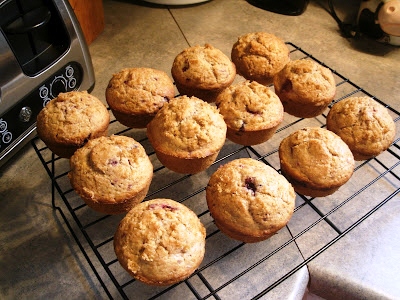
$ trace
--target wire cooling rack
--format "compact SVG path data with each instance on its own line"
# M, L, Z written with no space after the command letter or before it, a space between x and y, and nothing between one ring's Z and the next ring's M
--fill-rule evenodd
M268 240L254 244L246 244L229 239L218 230L209 213L205 199L205 188L211 174L222 164L239 157L251 157L262 161L280 171L278 149L281 140L295 130L308 126L325 127L326 115L329 109L322 115L312 119L301 119L285 114L284 121L272 139L258 146L246 147L227 141L215 163L206 171L193 175L185 175L174 173L161 165L147 139L145 130L128 129L115 120L111 121L109 130L110 134L120 134L132 137L143 145L154 166L154 177L148 194L145 200L157 198L170 198L187 205L198 215L207 230L205 258L197 271L189 278L181 283L166 287L151 287L134 280L120 266L113 250L113 235L122 216L101 215L88 208L71 187L68 178L69 160L57 158L38 137L32 140L32 144L51 180L52 190L52 205L60 214L91 269L109 298L136 299L180 298L185 299L259 299L266 295L270 296L306 267L308 263L335 243L396 196L400 190L400 156L399 142L400 113L332 69L338 88L334 103L350 96L369 96L387 107L396 124L397 136L391 147L376 158L356 163L355 171L351 179L332 196L321 198L312 198L297 194L295 211L288 225ZM325 64L292 43L287 43L290 49L292 59L309 58L328 68ZM362 200L368 197L368 203Z

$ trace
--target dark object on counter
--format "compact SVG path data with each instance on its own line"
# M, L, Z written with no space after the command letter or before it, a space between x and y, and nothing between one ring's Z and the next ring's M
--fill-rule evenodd
M294 16L302 14L306 10L309 0L283 0L279 1L275 0L246 0L251 4L260 8L273 12L286 15L290 15Z
M358 30L362 33L363 33L372 38L377 39L381 39L385 34L376 20L376 15L378 15L367 8L365 8L359 13L358 24Z

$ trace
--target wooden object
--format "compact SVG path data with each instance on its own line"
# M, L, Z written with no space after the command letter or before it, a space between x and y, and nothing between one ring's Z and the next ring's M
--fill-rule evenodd
M96 38L104 29L104 12L102 0L84 0L86 1L78 0L68 0L71 5L79 22L88 45L92 43Z

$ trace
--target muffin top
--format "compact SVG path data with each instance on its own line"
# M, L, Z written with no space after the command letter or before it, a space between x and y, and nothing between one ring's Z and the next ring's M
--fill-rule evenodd
M358 154L366 156L373 156L377 155L388 148L395 138L395 124L387 109L376 101L369 97L350 97L335 103L329 112L327 118L327 128L341 137L348 145L355 155Z
M302 103L306 104L311 103L314 105L324 105L330 103L334 97L336 92L336 87L334 78L332 72L327 68L310 59L297 59L289 62L274 78L274 85L277 95L284 95L285 98L297 103Z
M349 179L352 175L355 165L353 156L349 148L339 136L329 130L317 127L308 127L294 132L282 140L279 149L279 154L282 172L289 175L297 181L302 182L311 188L321 189L339 187Z
M150 68L126 68L117 73L112 76L106 89L106 101L111 108L122 113L135 114L154 114L167 102L175 96L175 89L171 78L163 71Z
M217 223L221 223L229 229L238 231L245 235L265 236L276 231L285 226L292 215L295 205L295 193L293 188L289 182L273 168L259 161L249 158L240 158L223 165L212 174L206 189L206 194L208 206L211 214L215 219Z
M70 160L70 165L71 169L68 175L73 187L78 193L82 193L85 198L89 198L96 202L110 204L117 203L130 197L143 189L151 179L153 175L153 167L151 162L144 149L140 143L129 137L113 135L109 137L102 137L91 140L81 148L76 151Z
M236 70L235 66L225 54L220 50L208 44L204 46L194 46L185 49L175 57L171 70L172 75L175 81L189 87L204 89L221 89L231 84L236 74Z
M121 265L137 279L148 284L159 285L171 284L182 280L189 276L202 261L205 251L205 229L196 214L186 206L170 199L154 199L137 204L121 221L114 236L114 248Z
M73 92L61 93L55 98L50 101L40 112L37 117L37 132L40 138L45 141L49 141L60 144L81 146L89 139L94 132L101 131L109 126L110 116L106 107L99 99L91 95L85 91L71 91Z
M251 80L255 80L261 83L266 83L271 82L271 78L285 66L289 61L289 49L283 40L272 34L264 32L253 32L240 36L232 48L231 55L232 61L235 63L238 73L247 79Z
M216 107L196 97L179 96L165 104L152 121L147 125L147 133L149 140L153 146L162 153L172 155L176 157L195 158L201 158L206 157L220 150L225 142L227 128L223 118Z
M262 130L267 128L271 128L276 126L282 122L284 113L282 103L276 94L266 86L262 85L255 81L247 81L232 85L224 90L217 98L216 103L228 127L235 130L252 131Z

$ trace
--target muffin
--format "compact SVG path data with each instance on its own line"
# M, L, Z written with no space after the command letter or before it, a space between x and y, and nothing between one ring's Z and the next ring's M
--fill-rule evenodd
M114 249L119 262L126 271L136 279L147 284L159 286L177 283L187 278L196 270L203 260L205 249L205 242L206 230L194 212L184 205L169 199L154 199L137 204L121 221L114 236Z
M235 66L227 56L220 50L208 44L204 46L194 46L185 49L175 57L171 70L171 73L177 88L181 95L195 96L207 102L214 102L216 97L221 91L232 83L236 75L236 70Z
M158 158L163 165L173 171L186 174L192 174L200 172L208 168L215 160L225 142L227 127L222 116L216 107L196 97L189 97L184 95L176 97L164 105L147 127L147 135L150 142L153 147Z
M249 243L259 242L270 237L287 224L293 213L295 205L295 200L296 196L293 188L289 182L273 168L259 161L249 158L241 158L232 161L220 167L211 176L208 184L206 188L206 197L209 210L218 228L225 234L234 239Z
M281 100L284 107L285 112L297 117L304 118L309 118L321 115L332 101L336 93L336 89L335 80L331 71L327 68L310 59L300 59L289 62L273 79L275 92Z
M289 49L283 40L272 34L264 32L253 32L240 36L233 46L231 52L231 58L236 67L238 74L249 80L254 80L265 85L272 84L273 77L290 61L290 53Z
M127 212L135 205L141 202L145 197L148 191L153 175L153 166L150 160L141 144L130 137L113 135L109 137L101 137L91 140L84 146L76 151L70 160L70 171L68 174L72 187L90 208L101 213L108 214L118 214Z
M110 120L110 116L106 107L99 99L91 95L85 91L71 91L73 92L61 93L53 99L42 109L38 115L36 124L37 134L52 152L57 155L64 158L70 158L74 152L85 144L88 140L102 136L108 135L108 128Z
M227 138L235 143L243 145L254 145L262 143L271 138L282 121L284 112L282 104L276 94L267 87L255 81L245 81L231 86L227 88L217 97L216 104L224 118L227 125Z
M281 169L282 173L294 187L295 191L301 194L313 197L323 197L332 194L336 191L350 179L353 173L355 164L353 156L347 144L338 136L329 130L317 127L309 127L294 132L282 140L279 147L279 154Z
M163 71L150 68L126 68L117 73L112 76L106 89L106 100L116 119L122 124L131 128L145 128L149 122L163 105L175 96L175 88L171 78Z
M340 136L349 147L353 154L356 160L364 160L372 158L378 155L390 147L395 138L395 124L387 109L376 101L369 97L366 96L362 97L350 97L334 104L327 116L327 128Z

